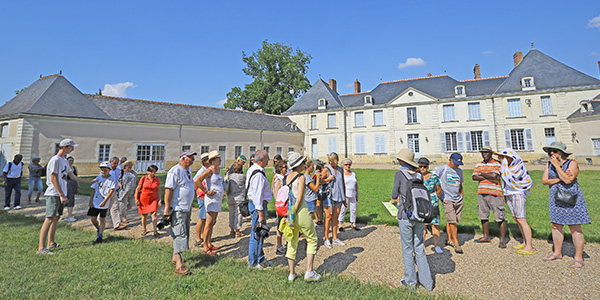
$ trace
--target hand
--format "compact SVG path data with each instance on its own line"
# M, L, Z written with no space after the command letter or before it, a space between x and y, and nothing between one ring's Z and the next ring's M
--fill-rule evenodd
M68 203L68 199L65 195L61 195L63 196L60 196L60 199L63 204L64 204Z
M94 206L92 202L89 203L89 208L94 208Z
M399 202L399 200L397 199L391 199L390 202L392 204L398 204Z
M568 170L564 173L567 173L565 174L569 176L569 177L573 176L573 172L572 174L571 170Z
M206 192L207 195L212 196L216 194L216 192L211 190Z
M347 203L348 202L344 201L342 202L345 207L347 207Z
M167 216L169 215L169 208L167 207L165 207L165 209L163 213L166 217Z
M107 203L105 202L107 202L106 198L105 200L101 202L99 206L102 207L104 207Z
M162 207L160 206L162 205L160 201L158 201L158 207Z
M138 200L135 201L136 206L140 206L140 201ZM159 201L159 203L160 203L160 202Z
M91 184L92 184L98 181L95 177L91 182Z
M555 168L560 168L560 160L556 157L558 156L552 155L550 158L550 160L551 164L555 166Z

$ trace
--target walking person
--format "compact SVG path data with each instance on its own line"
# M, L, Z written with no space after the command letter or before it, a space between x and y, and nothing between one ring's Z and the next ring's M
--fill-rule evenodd
M532 186L532 181L521 157L512 148L506 148L497 154L502 162L500 170L503 182L503 192L506 203L512 215L519 227L523 239L522 243L512 247L518 249L517 253L524 255L534 255L535 251L532 245L532 232L526 218L526 201Z
M570 266L577 269L581 268L585 266L583 256L585 241L581 225L591 223L585 199L577 179L579 172L578 162L567 157L573 153L567 151L565 143L556 141L547 146L542 149L549 154L550 160L545 169L542 180L544 185L550 185L549 204L549 211L550 221L552 225L552 237L554 248L554 253L544 258L545 261L559 261L563 259L562 246L564 239L563 227L567 225L571 231L573 243L575 248L575 253L573 262ZM568 204L560 200L559 191L575 198L575 204Z
M324 245L328 248L332 248L332 244L342 245L342 246L347 244L338 238L338 219L341 206L346 204L346 192L343 171L338 164L339 158L335 152L333 152L328 155L329 165L324 170L322 174L322 180L326 183L332 182L331 192L323 204L325 208L325 218L324 241ZM330 224L332 228L332 234L333 240L329 242L329 234Z
M34 188L37 188L37 193L36 197L35 202L39 202L39 199L44 190L42 181L41 176L42 176L42 172L45 168L40 164L40 157L36 156L32 158L32 163L28 165L29 174L28 185L28 204L32 203L31 202L31 197L34 191Z
M287 161L280 159L274 159L275 171L273 178L272 185L273 195L277 196L280 189L283 185L283 179L287 173L288 169ZM279 229L279 225L281 221L285 216L277 214L276 231L276 255L286 255L286 248L284 247L282 242L283 238L283 233Z
M358 196L358 186L357 182L356 175L353 171L351 171L352 160L348 158L342 159L344 182L345 184L346 200L350 213L350 218L351 228L357 231L361 230L356 226L356 219ZM347 206L341 206L339 217L338 219L339 223L339 231L344 231L343 223L347 209Z
M110 166L109 162L102 162L99 166L101 174L96 177L95 181L92 185L92 190L89 202L89 208L87 214L90 218L92 225L97 229L97 236L94 244L103 243L103 234L105 227L105 220L108 209L110 205L109 201L113 201L113 195L118 184L110 174Z
M485 146L480 150L483 160L477 164L473 172L472 179L479 182L477 194L478 204L478 215L481 222L484 236L474 241L478 243L491 243L491 238L489 231L489 221L490 211L494 213L495 221L499 224L500 230L500 237L499 248L503 249L506 248L505 231L506 233L506 215L501 184L501 164L492 158L493 151L490 146Z
M397 159L401 165L400 170L395 173L394 182L391 198L400 203L397 217L399 225L404 269L404 277L401 281L402 284L414 290L419 283L425 287L429 291L433 290L433 281L428 261L424 249L424 232L425 224L420 222L409 220L406 215L403 203L409 190L409 177L423 179L423 175L416 170L418 166L414 161L414 154L412 150L408 149L402 149L399 153ZM416 272L415 263L418 269L418 273Z
M67 192L68 201L67 206L68 217L67 222L73 222L77 220L73 215L73 211L75 203L75 196L79 189L79 184L77 181L67 178L67 186L68 194ZM78 177L78 171L74 163L74 156L68 156L67 160L71 168L74 175Z
M202 235L203 235L205 223L206 223L206 216L205 197L205 193L199 187L195 186L196 193L198 206L198 220L196 224L196 230L195 245L201 247L202 247L203 241ZM204 173L209 166L208 159L208 153L202 153L200 156L201 163L202 165L194 177L194 181ZM206 186L206 182L204 181L200 184Z
M12 162L8 162L4 167L2 177L3 184L5 187L5 203L4 210L10 210L10 200L13 189L15 192L13 206L15 210L21 209L20 203L21 193L21 180L23 168L22 158L24 157L20 154L16 154Z
M249 267L261 269L272 264L264 256L263 246L264 242L264 236L257 235L257 231L266 227L267 209L267 205L271 202L272 194L264 169L268 165L269 159L268 153L264 150L258 150L255 155L255 162L248 170L246 175L248 188L247 196L250 201L248 206L252 221L251 234L249 240L248 262Z
M147 220L148 214L151 214L154 236L159 236L157 229L157 210L161 205L160 200L161 196L160 179L155 175L159 168L155 165L149 165L147 169L148 173L141 178L136 188L134 195L139 214L141 215L141 222L143 229L141 236L145 236L147 233Z
M132 172L133 166L133 161L128 161L122 164L122 170L119 183L121 186L117 196L122 224L127 224L127 212L133 205L135 201L134 193L137 187L137 176Z
M442 192L441 184L437 175L430 172L429 169L430 162L426 157L422 157L417 161L418 166L418 170L422 174L423 178L423 182L428 191L429 191L432 208L434 213L434 217L431 223L425 225L426 227L424 231L424 240L427 233L427 226L431 226L431 231L433 236L434 244L434 250L439 254L443 253L442 249L439 247L440 233L439 224L440 226L440 220L439 197L441 196Z
M316 170L314 178L310 175L314 170L314 162L311 160L306 160L305 165L306 167L304 176L305 176L306 187L305 190L305 201L311 216L314 220L315 216L316 205L318 198L318 193L320 177L320 172Z
M221 157L217 150L209 152L208 157L208 162L210 166L196 179L194 181L195 186L201 189L206 194L204 199L206 210L206 220L202 237L203 239L203 252L206 254L215 255L215 251L221 248L212 244L212 232L217 220L218 214L222 209L222 199L224 195L223 177L220 173ZM201 183L206 180L206 187Z
M239 161L233 164L232 172L229 175L229 180L226 186L225 192L227 195L227 201L229 213L229 219L230 235L233 235L238 238L244 236L241 232L242 220L242 216L239 209L239 205L245 200L246 184L246 178L243 172L243 167L244 163Z
M111 219L112 221L114 231L126 229L126 224L123 223L121 211L119 201L109 201L110 205L109 209ZM113 178L118 184L112 197L117 198L117 195L121 192L119 191L122 187L121 178L123 172L120 166L120 158L115 156L111 158L109 162L111 170L110 169L110 174Z
M448 165L443 165L435 169L433 172L440 180L443 193L443 206L445 211L447 222L447 237L446 244L452 246L456 253L462 254L463 250L459 243L457 236L457 223L460 223L462 218L463 200L463 188L462 183L464 182L462 169L459 168L463 163L463 156L456 152L451 154Z

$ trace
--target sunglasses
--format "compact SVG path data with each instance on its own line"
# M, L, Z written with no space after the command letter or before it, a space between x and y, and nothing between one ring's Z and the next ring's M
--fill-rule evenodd
M344 166L351 166L351 164L344 164Z
M426 165L419 165L419 168L427 168L430 166Z

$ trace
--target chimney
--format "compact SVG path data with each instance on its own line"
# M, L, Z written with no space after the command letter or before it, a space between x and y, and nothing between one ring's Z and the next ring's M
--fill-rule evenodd
M336 92L337 92L337 84L336 80L332 79L329 80L329 85L332 90Z
M513 55L514 67L517 67L521 62L523 58L523 55L521 51L518 51Z
M598 61L598 66L600 71L600 61Z
M356 94L361 93L361 85L359 81L357 80L359 79L355 79L354 85L355 91Z
M474 79L481 79L480 67L479 64L476 64L474 67L473 72L474 70Z
M263 109L256 109L256 111L255 112L263 114L261 113L263 113Z
M431 73L427 73L427 77L432 77L432 74Z

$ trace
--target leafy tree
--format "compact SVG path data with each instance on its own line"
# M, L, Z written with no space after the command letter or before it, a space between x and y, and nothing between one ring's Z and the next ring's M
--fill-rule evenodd
M306 75L311 58L310 54L279 43L268 43L266 39L262 44L262 48L250 55L243 52L242 60L247 66L243 69L243 73L255 79L250 84L246 84L244 88L234 87L227 95L227 101L223 107L232 109L239 108L250 111L262 108L265 113L280 114L294 104L296 99L303 95L310 87L310 83Z

